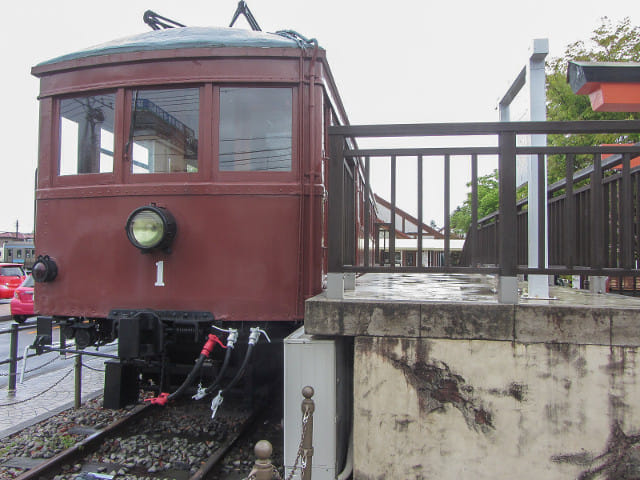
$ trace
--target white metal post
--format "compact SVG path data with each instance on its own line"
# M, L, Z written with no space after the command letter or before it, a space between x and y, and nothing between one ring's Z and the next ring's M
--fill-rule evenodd
M532 44L529 61L516 78L500 102L499 107L500 121L511 121L510 105L526 84L528 97L528 111L526 116L529 121L546 121L546 93L545 60L549 50L548 39L535 39ZM542 263L544 267L548 267L548 238L547 203L545 198L543 203L544 207L542 212L538 212L538 182L542 182L543 186L542 192L547 192L547 170L545 161L543 178L538 178L538 164L539 160L537 155L530 155L528 161L528 266L535 268L539 267L538 255L539 247L538 240L539 222L544 222L544 237L543 235L545 257ZM528 294L530 298L549 298L548 275L528 275ZM546 135L530 135L530 146L546 146Z
M540 222L544 224L544 258L542 263L544 267L548 267L548 221L546 196L547 188L547 172L546 161L544 161L543 178L538 178L538 155L530 155L528 162L529 177L528 198L528 261L529 267L537 268L539 264L539 242L538 233ZM549 50L548 39L535 39L532 46L532 50L527 69L527 75L530 97L530 121L546 121L546 94L545 59ZM529 298L549 298L549 280L547 275L528 275ZM546 146L547 139L545 134L531 135L531 146ZM542 183L542 190L545 196L542 203L543 211L539 212L538 182Z

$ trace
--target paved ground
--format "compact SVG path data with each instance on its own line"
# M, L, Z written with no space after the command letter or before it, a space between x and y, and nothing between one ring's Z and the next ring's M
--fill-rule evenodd
M16 392L10 392L6 389L0 390L0 439L61 411L73 407L75 379L74 374L74 359L70 356L66 357L55 353L45 354L55 362L60 362L62 368L57 370L41 374L36 371L25 374L24 383L20 384L18 379ZM104 359L84 357L83 361L82 376L82 402L101 393L104 385ZM6 375L8 371L8 366L0 366L0 375Z
M0 321L6 320L10 319L10 307L9 300L0 300Z

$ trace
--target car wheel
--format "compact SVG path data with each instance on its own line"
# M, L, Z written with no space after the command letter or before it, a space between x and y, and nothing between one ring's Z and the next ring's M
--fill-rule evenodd
M16 323L23 323L26 321L27 317L23 315L15 315L14 314L13 319Z

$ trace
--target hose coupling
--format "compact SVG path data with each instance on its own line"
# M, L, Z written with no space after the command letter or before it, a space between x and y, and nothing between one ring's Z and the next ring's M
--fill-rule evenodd
M262 334L263 334L268 342L271 343L271 341L268 335L265 331L258 327L254 327L250 328L250 333L248 343L250 345L255 345L258 341L261 333Z

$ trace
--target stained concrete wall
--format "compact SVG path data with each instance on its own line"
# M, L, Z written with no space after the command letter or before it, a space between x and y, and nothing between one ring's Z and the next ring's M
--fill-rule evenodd
M638 478L640 471L640 384L637 377L638 353L636 348L557 344L515 344L509 342L357 337L355 350L354 421L356 479L491 478L551 479L582 478Z
M490 301L399 301L352 297L333 301L320 296L306 302L305 329L309 334L354 337L354 479L497 479L508 478L535 479L640 479L640 304L639 300L608 295L594 296L577 292L553 302L506 306Z

